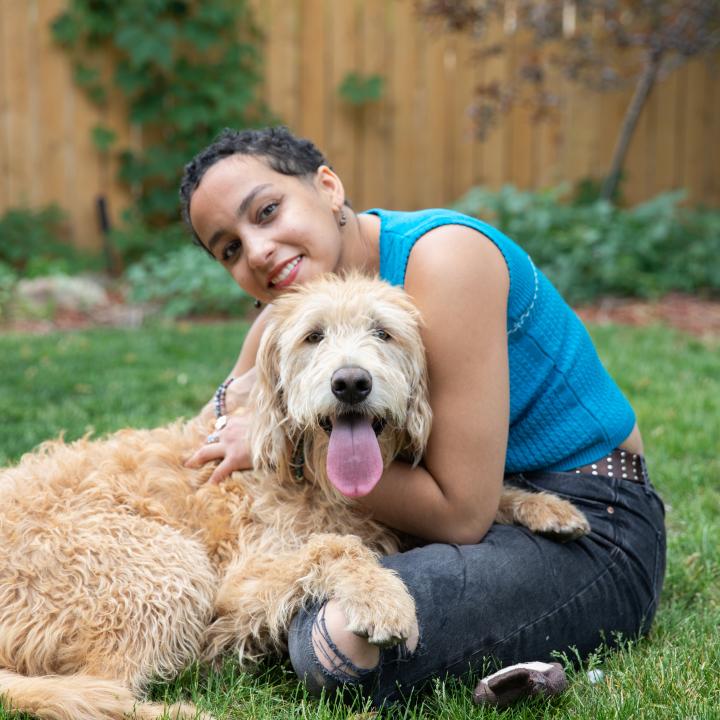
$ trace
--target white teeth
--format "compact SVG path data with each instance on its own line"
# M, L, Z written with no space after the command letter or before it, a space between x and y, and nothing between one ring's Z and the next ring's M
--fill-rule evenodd
M286 265L271 282L271 285L275 285L282 282L287 279L287 278L300 261L302 256L299 256Z

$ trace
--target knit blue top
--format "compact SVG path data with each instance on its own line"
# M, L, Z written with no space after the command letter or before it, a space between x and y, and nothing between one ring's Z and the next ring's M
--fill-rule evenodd
M510 422L505 467L507 473L544 469L562 471L588 464L611 452L632 432L636 417L629 403L601 363L589 335L580 320L530 258L519 246L495 228L475 218L445 209L434 209L415 212L401 212L373 209L366 212L380 217L380 276L389 283L403 287L409 255L416 241L435 227L452 224L474 228L491 240L501 252L509 270L510 284L507 308L507 330L510 386Z

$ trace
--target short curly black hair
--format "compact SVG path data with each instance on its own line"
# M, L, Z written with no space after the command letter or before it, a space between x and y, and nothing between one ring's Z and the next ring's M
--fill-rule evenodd
M201 151L185 166L179 192L180 196L182 217L192 232L194 242L207 250L194 229L190 220L190 203L192 195L199 185L206 171L220 160L235 154L249 155L261 158L274 170L285 175L296 176L308 176L314 174L321 165L329 166L323 154L311 141L295 137L286 127L278 126L261 129L248 129L240 131L228 128L224 129L211 144Z

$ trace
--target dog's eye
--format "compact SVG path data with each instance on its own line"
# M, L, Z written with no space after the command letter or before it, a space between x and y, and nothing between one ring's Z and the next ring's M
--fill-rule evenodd
M384 329L380 328L376 328L373 330L373 334L380 339L384 341L388 341L391 340L391 336Z
M305 342L312 344L317 344L321 342L324 338L324 333L319 330L314 330L305 337Z

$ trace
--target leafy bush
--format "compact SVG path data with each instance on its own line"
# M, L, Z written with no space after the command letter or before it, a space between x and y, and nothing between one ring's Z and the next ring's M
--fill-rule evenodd
M171 317L220 313L232 315L240 315L247 311L249 298L234 282L227 271L217 262L205 254L202 249L189 245L186 240L185 245L162 255L149 256L129 268L125 275L130 287L130 299L137 302L152 303L160 306L164 315Z
M154 229L147 226L136 214L130 213L125 219L125 224L111 231L110 242L114 250L118 251L126 267L138 262L146 256L151 257L164 255L175 249L188 244L188 231L180 222L163 228Z
M112 130L98 125L91 133L99 153L119 151L121 180L132 186L143 221L157 226L173 222L177 217L177 189L184 164L225 126L238 127L269 122L269 114L258 98L260 75L259 35L247 0L148 0L144 2L117 2L113 0L69 0L52 26L55 39L72 57L76 81L96 105L105 106L110 90L119 90L126 100L130 123L142 129L143 151L115 147L116 136ZM112 64L113 74L106 72L108 62Z
M14 288L18 280L18 276L10 265L0 260L0 321L6 320L10 313L10 305L13 295Z
M651 298L672 291L720 293L720 211L690 208L681 207L683 192L666 193L631 209L622 209L600 200L588 204L572 205L561 202L564 190L560 188L538 193L523 192L509 186L495 193L478 187L469 191L454 207L459 211L482 218L495 225L524 248L570 303L583 303L604 295Z
M65 214L56 206L52 205L41 209L13 208L0 217L0 262L6 263L16 272L31 277L54 274L67 274L95 268L98 263L98 259L82 253L66 242Z

